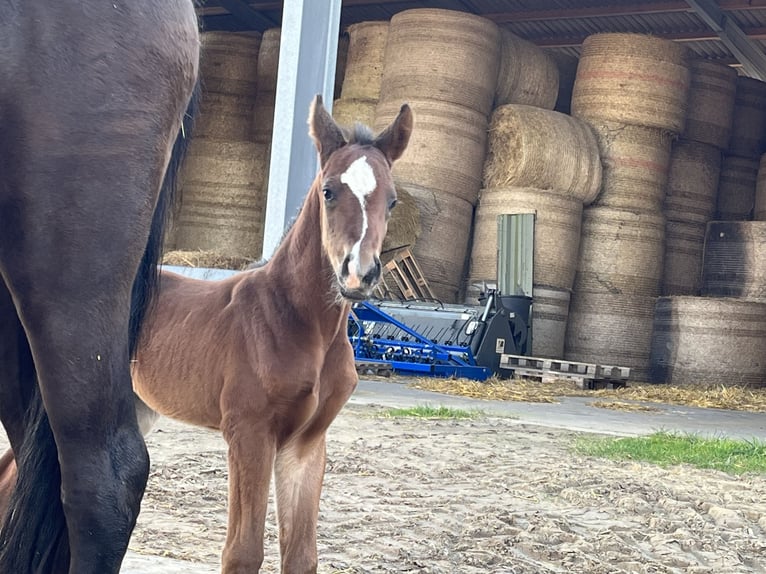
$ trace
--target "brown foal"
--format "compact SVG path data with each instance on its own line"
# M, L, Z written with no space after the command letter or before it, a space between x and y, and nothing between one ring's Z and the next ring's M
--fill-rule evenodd
M222 431L229 448L229 515L227 539L223 554L223 572L228 574L257 572L262 564L264 527L271 473L275 479L282 572L292 574L317 572L316 530L325 463L325 432L357 385L354 357L346 329L351 301L367 298L382 273L379 257L390 211L397 199L390 166L406 149L413 123L411 109L405 104L394 122L376 138L360 125L347 137L316 97L309 115L310 132L320 156L320 171L308 193L300 214L267 264L220 281L194 280L164 270L157 306L147 319L133 368L134 390L149 407L169 417Z

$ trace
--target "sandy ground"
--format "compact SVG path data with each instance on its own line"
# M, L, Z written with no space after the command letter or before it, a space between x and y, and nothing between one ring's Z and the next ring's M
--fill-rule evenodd
M766 475L737 477L720 472L680 467L665 469L646 464L615 462L580 456L570 448L577 433L522 424L509 418L488 417L458 422L384 418L376 406L348 405L329 430L327 470L319 520L320 574L398 573L402 572L471 574L510 573L735 573L766 572ZM138 525L130 545L135 560L148 555L169 556L217 568L226 528L226 475L225 444L217 434L163 419L148 440L153 466ZM278 573L277 533L272 504L267 519L266 560L262 572Z

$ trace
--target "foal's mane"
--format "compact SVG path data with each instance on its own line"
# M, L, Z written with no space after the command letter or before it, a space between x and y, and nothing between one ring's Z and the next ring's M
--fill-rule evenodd
M353 126L340 126L347 141L347 145L351 145L356 144L362 146L374 145L375 136L371 129L366 125L356 121ZM277 245L277 248L283 241L296 222L305 204L305 198L296 214L288 223ZM268 258L263 258L252 263L245 267L244 271L255 269L262 267L268 262Z

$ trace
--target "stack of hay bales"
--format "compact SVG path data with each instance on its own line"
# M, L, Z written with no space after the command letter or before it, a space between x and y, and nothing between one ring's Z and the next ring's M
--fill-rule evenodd
M736 80L736 93L730 142L722 162L717 201L717 220L743 221L752 220L756 193L756 184L760 157L766 149L766 83L753 78L739 76Z
M662 291L665 296L699 294L706 224L714 218L723 150L727 148L730 139L736 88L737 71L726 65L706 60L696 59L691 62L691 81L687 119L682 137L673 144L664 210L666 218L666 239Z
M177 213L173 248L182 251L207 251L222 257L258 258L262 247L265 196L262 192L263 175L258 148L251 138L253 113L256 102L257 75L256 68L262 38L259 33L206 32L202 34L200 69L203 88L200 112L181 176L180 204Z
M604 170L601 191L594 204L584 210L582 236L566 334L565 355L569 360L628 366L636 380L646 380L648 373L655 299L660 295L665 237L665 219L662 212L670 160L672 138L682 132L685 122L690 79L687 50L674 42L638 34L597 34L587 38L583 44L572 95L571 114L589 123L595 131Z
M498 76L494 102L495 107L507 104L523 104L550 110L555 107L559 93L559 69L556 62L550 54L537 46L515 35L506 29L500 29L500 58Z
M470 267L469 285L497 282L497 216L502 214L535 213L533 287L533 356L562 358L570 294L575 275L580 238L583 207L594 200L600 188L602 171L595 137L589 126L576 118L546 109L525 105L508 104L496 108L490 125L488 153L484 167L484 187L481 191L475 215Z
M375 111L374 130L379 131L392 121L403 103L408 102L413 109L416 126L406 152L393 167L397 188L409 192L420 213L420 236L412 251L437 297L446 302L458 302L464 278L474 205L477 201L485 152L488 122L497 83L500 45L498 27L491 21L468 13L438 9L414 9L397 13L390 21L384 59L379 100Z
M333 103L333 117L342 125L352 125L357 121L369 126L374 123L375 111L380 94L381 83L386 45L388 37L389 25L388 21L366 21L349 26L347 30L348 36L348 51L343 80L339 98Z

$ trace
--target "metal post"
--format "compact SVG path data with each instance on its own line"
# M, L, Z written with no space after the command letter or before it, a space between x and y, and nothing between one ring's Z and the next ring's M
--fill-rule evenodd
M341 0L284 0L275 106L263 251L263 258L270 257L278 245L286 227L297 213L316 174L318 167L316 150L308 135L306 120L310 103L317 93L322 95L325 107L330 111L333 102L341 7Z

